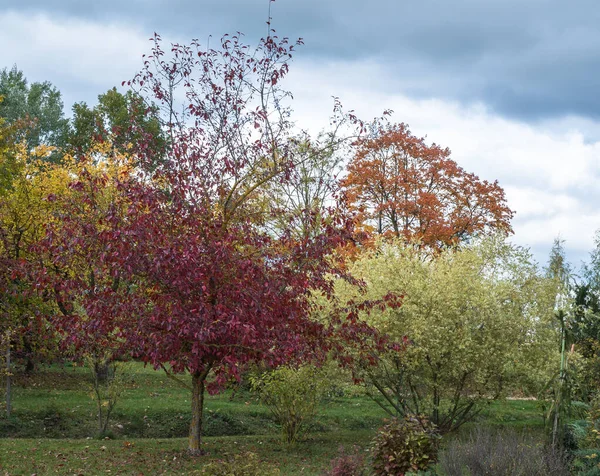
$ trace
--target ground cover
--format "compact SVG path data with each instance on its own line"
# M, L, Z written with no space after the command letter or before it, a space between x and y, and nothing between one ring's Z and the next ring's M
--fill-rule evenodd
M220 395L208 397L206 402L205 445L208 456L199 459L189 457L185 452L190 413L190 393L161 372L137 364L126 392L119 402L109 426L110 439L98 439L94 403L90 396L89 380L86 368L68 365L43 368L31 376L17 375L14 391L14 411L12 419L0 418L0 469L9 475L28 474L201 474L203 464L246 452L256 453L261 462L276 465L284 475L307 474L321 474L342 445L349 448L355 445L367 452L376 430L387 416L369 397L332 395L323 405L316 422L305 440L292 447L281 444L279 430L268 409L251 393L244 388L230 390ZM543 423L539 406L536 401L510 400L501 402L492 402L483 409L476 422L465 426L463 433L476 425L507 427L534 433L541 432Z

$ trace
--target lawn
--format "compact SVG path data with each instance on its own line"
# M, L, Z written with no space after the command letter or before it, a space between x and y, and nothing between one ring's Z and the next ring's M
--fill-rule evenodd
M356 445L367 452L371 440L386 415L373 401L364 396L332 398L325 402L315 423L305 440L292 447L282 445L279 438L279 430L268 409L244 389L206 398L205 445L208 455L199 459L188 457L185 451L190 412L188 391L158 371L137 365L133 380L119 402L110 424L111 439L96 439L95 404L91 398L85 368L69 366L42 368L32 377L17 376L13 395L14 410L12 419L0 418L0 468L7 474L85 474L200 474L203 464L242 452L256 453L262 462L275 464L284 475L321 474L341 446L349 447ZM481 413L479 423L539 431L542 425L541 412L536 402L528 401L490 402Z

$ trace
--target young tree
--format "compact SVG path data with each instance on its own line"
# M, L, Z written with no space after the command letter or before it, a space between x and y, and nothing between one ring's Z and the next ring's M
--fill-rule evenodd
M381 312L373 311L366 321L397 342L406 337L409 341L404 353L391 352L377 355L379 366L365 368L362 375L372 396L392 415L425 415L443 432L452 431L477 414L483 402L501 396L506 389L524 387L534 390L541 388L554 370L552 365L557 362L556 331L552 325L554 300L551 282L542 277L527 251L512 246L497 237L467 248L447 249L432 258L424 252L398 242L380 245L353 264L351 272L368 283L365 299L375 299L391 291L404 295L402 307ZM340 285L337 292L343 296L352 291L347 285Z
M348 166L348 175L342 182L348 198L361 213L363 221L370 225L380 234L388 234L410 240L418 240L425 246L436 249L455 245L471 237L488 234L495 231L511 232L510 221L514 213L507 207L503 189L495 182L482 181L476 176L463 170L450 157L450 151L435 144L428 146L424 139L413 136L405 123L391 125L378 123L371 136L358 141L358 150Z
M61 193L69 179L68 174L57 173L56 167L45 162L52 149L41 146L28 153L25 145L15 144L9 145L7 141L0 151L0 168L3 183L0 192L0 330L5 351L8 380L7 388L10 388L10 366L25 361L25 371L32 371L40 355L53 349L52 333L47 321L48 305L33 292L32 270L38 260L29 248L44 234L44 225L49 220L51 205L45 198L50 193ZM7 389L7 407L10 411L10 391ZM0 130L0 141L3 134Z
M269 182L288 179L296 156L290 153L290 111L283 106L289 94L278 86L287 73L293 45L271 33L253 51L237 37L224 36L219 49L202 49L198 43L172 46L169 60L158 37L142 71L131 83L148 104L156 101L169 145L162 160L156 161L156 150L143 140L133 142L131 152L140 166L130 173L82 175L71 185L74 195L64 215L66 219L49 230L44 246L59 268L76 256L93 268L93 283L80 274L53 282L60 302L77 302L68 311L67 328L77 335L82 327L121 339L130 353L171 374L187 372L191 375L192 413L189 442L190 454L201 454L202 415L205 389L217 390L249 362L258 361L274 366L284 363L324 359L336 321L328 325L313 318L315 290L325 297L332 297L332 277L343 274L331 252L351 234L352 220L342 213L331 213L307 239L296 239L291 230L282 229L275 236L264 227L271 214L261 203ZM117 191L108 207L99 206L106 188ZM343 333L349 335L354 322L344 322Z
M358 138L363 131L363 125L352 113L344 114L340 101L336 99L334 105L334 114L330 121L332 129L328 131L322 131L316 138L312 138L307 132L303 132L290 140L289 156L293 165L287 173L285 180L276 180L268 184L265 199L275 212L272 224L277 231L291 228L298 239L305 239L314 234L319 234L319 229L314 227L323 219L327 219L331 209L339 207L343 198L340 191L339 180L344 168L344 162L351 152L354 140Z

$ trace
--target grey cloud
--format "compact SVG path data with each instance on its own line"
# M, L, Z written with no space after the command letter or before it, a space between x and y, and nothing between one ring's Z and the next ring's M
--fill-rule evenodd
M403 92L418 97L434 97L457 100L465 103L482 102L501 114L528 120L538 120L570 114L600 119L600 42L600 4L595 0L457 0L450 2L439 0L383 0L368 2L361 0L279 0L271 5L277 31L290 37L304 37L306 45L301 54L323 60L375 58L386 65L393 80L386 84L390 92ZM157 31L165 37L198 38L203 41L212 33L216 38L225 32L243 31L251 38L265 35L268 0L234 0L204 1L182 0L142 0L91 2L75 0L4 0L5 7L17 10L44 11L49 14L132 24L150 32Z

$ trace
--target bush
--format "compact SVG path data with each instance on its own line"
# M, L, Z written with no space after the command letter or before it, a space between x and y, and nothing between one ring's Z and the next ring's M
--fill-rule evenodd
M319 404L325 393L327 386L320 370L312 366L306 366L296 369L284 367L265 373L258 377L251 377L252 388L259 392L262 400L269 408L276 421L281 427L284 441L289 444L297 442L301 435L307 428L316 415Z
M574 436L576 443L576 447L572 452L573 460L572 465L572 469L575 474L583 476L600 476L600 396L597 395L592 399L587 407L587 411L584 419L571 422L569 426L571 432Z
M279 469L267 463L261 462L257 454L251 452L248 452L227 457L227 459L209 463L203 467L201 474L208 476L277 476L281 474Z
M424 418L409 417L402 419L394 419L380 429L374 440L373 453L373 467L375 475L388 475L401 476L410 471L426 470L436 460L438 436L434 425Z
M579 476L600 476L600 455L597 450L587 449L575 451L571 469L572 474Z
M504 476L565 476L570 474L564 455L556 450L538 443L531 438L521 436L512 431L494 432L486 429L478 428L473 431L465 441L453 440L444 451L439 454L439 465L443 475L450 476L462 476L466 474L473 476L493 475Z
M322 476L362 476L367 474L364 455L360 453L360 448L354 445L352 453L347 453L344 447L340 447L338 456L332 460L330 467Z

